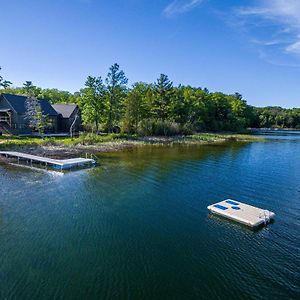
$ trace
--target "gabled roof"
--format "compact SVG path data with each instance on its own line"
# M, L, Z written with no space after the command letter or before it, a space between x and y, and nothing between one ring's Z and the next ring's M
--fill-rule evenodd
M20 114L24 114L26 111L26 102L27 96L16 95L3 93L2 95L16 112ZM42 110L43 114L45 114L51 116L57 116L58 114L55 110L47 100L39 99L38 99L41 105Z
M74 104L54 104L53 107L57 112L57 113L61 114L63 118L70 118L72 114L74 111L78 106Z

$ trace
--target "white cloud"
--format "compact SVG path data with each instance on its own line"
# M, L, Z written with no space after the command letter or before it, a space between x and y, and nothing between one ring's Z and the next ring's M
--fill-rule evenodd
M296 42L288 46L287 46L285 50L288 52L298 54L300 54L300 36L299 38L298 36L299 40L299 41Z
M172 2L163 10L163 15L167 17L172 17L176 15L182 14L190 11L199 6L204 0L176 0Z
M255 6L246 7L240 8L237 11L239 16L243 18L250 19L255 18L258 20L271 22L274 26L273 29L273 36L279 36L281 37L278 43L284 45L282 49L287 53L297 54L300 55L300 0L257 0ZM259 21L257 25L259 27Z
M252 39L251 40L252 43L264 46L273 46L280 45L282 42L279 40L269 39L271 40L263 40L254 38Z

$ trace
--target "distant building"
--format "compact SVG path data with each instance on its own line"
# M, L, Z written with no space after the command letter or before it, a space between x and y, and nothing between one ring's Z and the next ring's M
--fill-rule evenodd
M16 135L27 134L33 133L26 118L26 103L27 97L23 96L3 93L0 96L0 132L5 132ZM80 130L81 122L80 111L77 105L69 104L62 104L52 105L46 100L40 100L39 100L43 114L47 115L50 125L46 129L46 133L70 133L71 127L73 133Z

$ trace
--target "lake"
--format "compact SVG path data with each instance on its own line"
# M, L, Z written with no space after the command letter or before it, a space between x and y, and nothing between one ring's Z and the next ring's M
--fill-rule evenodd
M300 134L266 136L266 141L250 143L232 143L201 146L148 147L99 155L101 165L95 168L65 174L41 172L0 164L0 299L259 299L297 299L300 295ZM209 214L206 206L226 198L231 198L276 212L276 221L257 232Z

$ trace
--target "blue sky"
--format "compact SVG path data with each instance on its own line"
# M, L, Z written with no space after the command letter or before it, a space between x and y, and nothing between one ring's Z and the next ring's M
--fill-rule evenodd
M161 72L167 74L176 86L180 83L207 88L211 91L222 91L226 93L240 92L249 103L256 106L275 105L286 107L300 107L300 0L176 0L118 0L112 1L90 0L11 0L0 2L0 25L1 31L0 54L0 65L3 69L2 75L13 82L15 86L20 86L25 80L31 80L36 85L44 87L55 87L73 92L82 88L85 80L88 75L105 77L110 65L117 62L125 72L131 84L136 81L154 82Z

